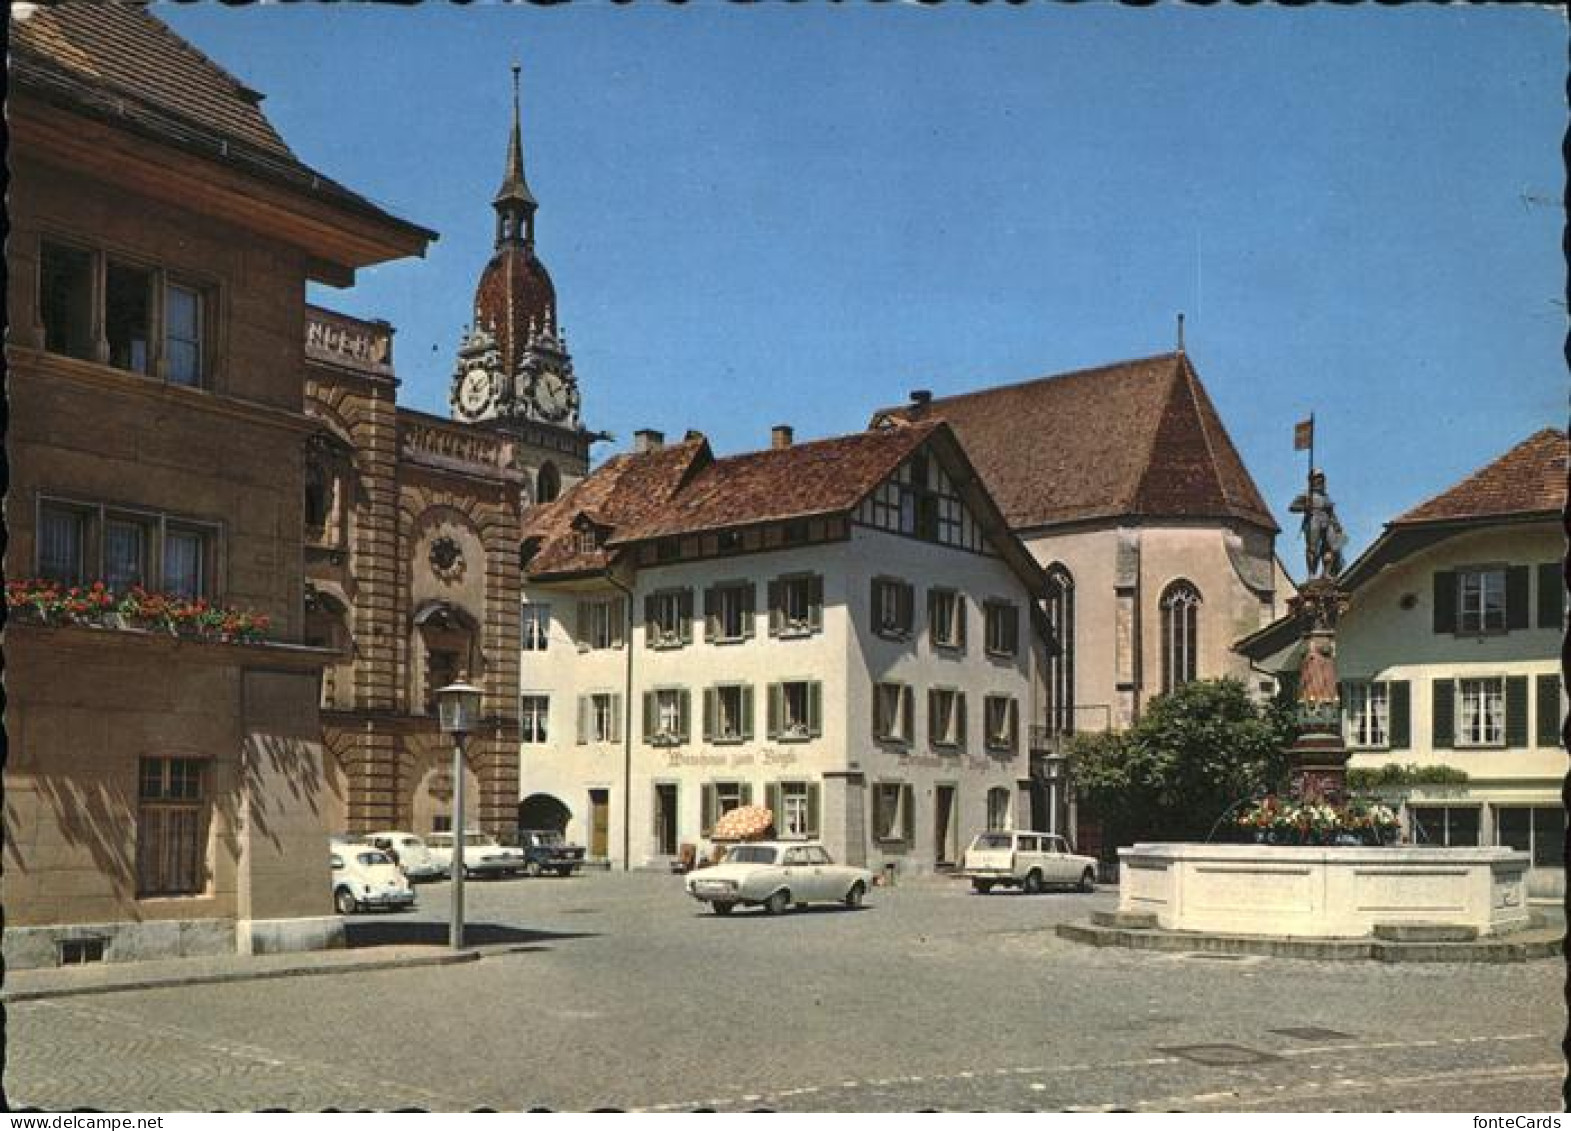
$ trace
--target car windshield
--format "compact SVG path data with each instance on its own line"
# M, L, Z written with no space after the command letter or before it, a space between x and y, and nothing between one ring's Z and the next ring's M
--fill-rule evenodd
M978 835L975 841L973 847L986 850L1008 849L1012 847L1012 839L1010 835L994 833L986 834Z
M767 846L753 845L739 845L730 849L725 859L726 863L767 864L775 864L777 857L776 849Z
M360 865L367 866L390 865L392 860L382 852L364 852L357 855L357 860Z

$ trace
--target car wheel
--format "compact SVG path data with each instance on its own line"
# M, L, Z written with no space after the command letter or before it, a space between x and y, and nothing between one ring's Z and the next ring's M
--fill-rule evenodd
M734 908L735 904L728 901L717 901L711 904L714 915L725 916L730 914Z
M1033 869L1027 875L1024 880L1023 887L1023 893L1032 895L1040 893L1043 887L1042 878L1040 872Z
M972 884L974 892L985 895L991 892L993 885L991 881L979 880L974 880Z
M335 891L334 900L335 908L339 914L346 915L354 914L358 907L357 902L351 891L345 887L340 887Z
M764 908L767 914L776 915L783 913L791 902L790 891L781 889L768 897L764 903Z
M529 860L524 867L525 874L532 878L537 878L541 876L544 870L541 864L538 860Z
M865 887L861 881L856 881L843 899L846 908L855 909L861 907L865 894Z
M1092 869L1087 868L1082 875L1077 885L1077 891L1084 893L1090 893L1095 891L1095 877Z

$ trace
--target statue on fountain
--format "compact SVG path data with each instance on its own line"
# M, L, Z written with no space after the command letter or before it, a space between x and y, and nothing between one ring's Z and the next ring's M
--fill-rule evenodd
M1297 697L1297 716L1302 732L1292 748L1292 791L1302 801L1338 804L1345 799L1345 765L1349 757L1341 733L1341 707L1335 663L1336 621L1348 602L1338 583L1346 537L1327 490L1325 472L1315 468L1309 472L1308 490L1295 499L1289 509L1303 515L1302 529L1308 577L1288 605L1302 626L1304 653L1300 664Z

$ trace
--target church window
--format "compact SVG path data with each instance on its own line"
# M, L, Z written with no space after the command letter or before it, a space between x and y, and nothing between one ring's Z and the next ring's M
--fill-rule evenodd
M1045 612L1054 637L1056 647L1046 658L1046 709L1048 729L1053 734L1070 734L1074 729L1075 598L1073 578L1062 565L1055 564L1047 570L1048 582L1046 591Z
M1198 634L1198 613L1201 597L1197 589L1187 581L1179 580L1168 586L1160 601L1162 634L1162 693L1168 693L1185 683L1196 680L1199 647Z

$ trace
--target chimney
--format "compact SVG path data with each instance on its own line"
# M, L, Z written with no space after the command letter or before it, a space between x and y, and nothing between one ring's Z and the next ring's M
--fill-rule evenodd
M644 429L634 432L634 453L646 453L660 451L664 445L664 434L660 431L652 429Z
M782 449L792 447L794 434L793 428L789 425L776 425L771 430L771 448L776 449Z
M911 404L910 417L914 419L919 419L925 416L928 407L932 399L932 391L925 389L918 389L910 391L909 396Z
M706 439L705 435L702 431L694 429L688 429L685 434L684 438L684 442L690 442L701 441Z

